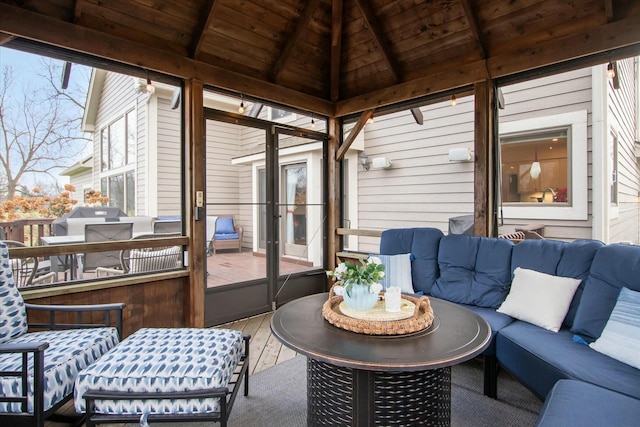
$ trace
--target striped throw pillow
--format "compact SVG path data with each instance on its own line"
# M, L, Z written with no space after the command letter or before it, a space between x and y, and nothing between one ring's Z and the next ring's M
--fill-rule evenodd
M384 290L391 286L400 287L402 293L414 294L415 293L412 282L411 269L411 262L413 258L412 254L408 253L407 254L389 255L371 255L379 258L385 267L385 277L379 282L383 287Z
M622 288L618 297L617 301L601 335L597 340L589 345L592 348L597 351L636 368L640 369L640 292L631 290L627 288Z

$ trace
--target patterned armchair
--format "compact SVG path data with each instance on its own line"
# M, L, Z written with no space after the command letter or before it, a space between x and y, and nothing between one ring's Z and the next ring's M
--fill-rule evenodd
M55 412L73 396L74 384L77 374L119 343L121 334L123 304L106 304L90 306L44 306L25 303L15 283L11 268L7 245L0 241L0 425L43 426L46 418L54 418ZM94 311L103 312L104 324L83 324L82 315ZM42 317L48 319L48 323L27 323L27 309L34 311L46 311ZM111 313L115 313L116 327L110 327ZM76 323L60 324L59 320L76 319Z

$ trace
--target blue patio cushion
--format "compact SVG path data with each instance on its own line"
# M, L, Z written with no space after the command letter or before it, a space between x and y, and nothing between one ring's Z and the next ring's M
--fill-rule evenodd
M411 271L413 287L416 292L423 292L429 295L432 285L439 276L438 259L437 261L439 244L443 234L441 230L434 228L408 228L404 229L392 229L383 231L380 243L380 254L391 255L411 253L414 257L411 267Z
M586 281L579 305L576 312L572 330L590 342L595 341L601 334L607 322L616 303L621 288L626 287L635 291L640 291L640 247L636 246L620 244L609 244L598 249L592 263L590 273Z
M568 328L562 328L559 332L555 333L522 321L515 321L500 330L496 338L496 352L498 360L507 370L525 383L540 397L544 398L557 380L569 378L578 379L622 393L640 399L640 370L602 354L583 344L576 343L572 339L573 334Z
M143 328L131 335L105 356L79 374L76 381L75 398L75 407L78 412L85 412L86 401L81 397L89 389L95 390L145 392L160 392L200 390L227 386L243 354L243 340L241 331L216 328L203 329L197 328ZM219 410L218 398L207 399L184 399L180 400L158 399L107 401L96 401L96 412L106 414L166 414L211 413Z
M515 246L512 253L511 262L511 273L518 267L536 271L552 275L557 275L557 269L561 259L565 242L550 240L524 240Z
M9 258L8 249L6 243L0 242L0 343L6 342L27 332L27 322L26 311L23 299L15 284Z
M44 367L44 411L48 410L72 392L76 377L80 371L90 365L111 349L116 346L119 341L117 329L113 328L102 327L98 328L46 331L24 334L9 341L9 344L37 343L48 342L50 347L45 350ZM5 396L20 396L22 390L20 377L0 377L0 393ZM0 370L17 371L21 369L22 354L0 354ZM28 412L33 413L33 358L30 356L28 366ZM19 404L2 402L0 406L0 412L22 412Z
M498 308L508 293L511 281L511 255L514 243L507 239L495 239L483 237L460 235L449 235L441 238L438 257L440 276L436 281L431 290L431 295L454 302L482 307Z
M547 398L538 418L536 427L579 426L628 426L637 425L640 412L640 401L616 392L584 382L575 380L560 380L554 386Z
M214 233L214 240L230 240L239 239L239 235L238 233L234 233L220 234L216 233L215 235Z
M483 351L482 355L495 355L495 336L500 330L514 321L513 318L505 314L497 312L494 308L479 307L472 305L460 304L463 306L481 316L491 327L491 341L489 347Z
M578 241L568 242L564 244L562 255L556 271L557 276L576 278L582 280L573 297L570 307L563 323L564 326L571 328L573 323L588 275L596 252L601 247L605 244L596 240L576 240Z
M236 233L233 223L233 217L219 217L216 222L216 226L215 233L216 236L226 234L232 234Z

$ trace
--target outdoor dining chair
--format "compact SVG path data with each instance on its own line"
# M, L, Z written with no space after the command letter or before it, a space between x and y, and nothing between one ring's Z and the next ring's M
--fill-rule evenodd
M124 250L120 251L120 267L114 268L100 267L96 268L96 277L102 277L126 274L131 274L171 269L181 267L181 261L182 251L180 246L165 246L159 247ZM165 233L155 234L136 235L132 240L147 239L155 239L165 237L179 237L182 233Z
M103 242L128 240L132 238L133 223L129 223L109 222L109 223L85 224L85 243L96 242ZM87 271L94 270L98 267L116 267L120 265L120 250L101 252L85 253L83 261L83 271Z
M15 283L18 288L43 284L54 283L57 278L56 272L41 272L39 268L39 262L37 257L30 256L25 258L15 258L10 259L10 265ZM24 243L10 240L5 240L4 242L8 248L27 247Z

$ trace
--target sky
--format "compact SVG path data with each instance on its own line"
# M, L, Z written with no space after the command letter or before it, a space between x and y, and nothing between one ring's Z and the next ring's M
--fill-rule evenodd
M41 57L39 56L8 48L0 47L0 70L4 70L7 65L15 71L15 82L12 87L17 92L31 91L47 84L45 80L38 75L38 70L42 68ZM87 84L90 68L82 66L77 64L73 64L72 69L70 86L79 83ZM38 182L52 182L52 178L45 174L28 174L21 183L31 188ZM74 153L64 153L65 160L72 163L79 160L90 151L90 147L86 147L85 150ZM56 175L56 181L62 186L69 181L67 177ZM86 87L82 89L86 92Z

